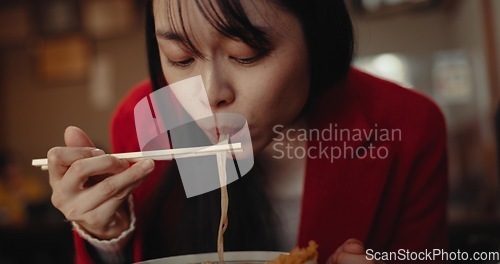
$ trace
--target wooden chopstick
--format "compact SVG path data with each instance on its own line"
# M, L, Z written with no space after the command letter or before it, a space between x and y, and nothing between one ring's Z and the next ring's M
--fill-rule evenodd
M113 156L119 159L125 159L130 161L135 162L145 159L162 160L171 160L175 158L185 158L212 155L222 151L230 151L239 152L243 150L241 143L233 143L231 144L225 144L208 146L196 147L182 148L162 150L147 151L110 154L109 155ZM48 161L45 157L45 159L32 159L32 166L39 167L43 170L48 170Z

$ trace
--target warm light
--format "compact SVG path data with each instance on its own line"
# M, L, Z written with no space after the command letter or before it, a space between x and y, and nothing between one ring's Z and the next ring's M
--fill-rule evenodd
M365 9L370 10L376 10L380 7L381 3L382 0L362 0L362 4Z
M359 68L381 78L386 79L392 81L409 88L413 87L409 78L409 71L408 66L406 60L402 56L395 54L389 53L379 55L359 58L355 61L355 65Z

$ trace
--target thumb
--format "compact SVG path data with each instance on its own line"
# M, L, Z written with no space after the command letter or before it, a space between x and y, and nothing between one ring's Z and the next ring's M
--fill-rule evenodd
M351 254L365 254L365 250L364 245L361 241L353 238L349 238L343 245L343 251L344 251Z
M95 147L95 146L86 134L79 128L74 126L70 126L68 127L67 127L64 134L64 138L65 142L68 147Z

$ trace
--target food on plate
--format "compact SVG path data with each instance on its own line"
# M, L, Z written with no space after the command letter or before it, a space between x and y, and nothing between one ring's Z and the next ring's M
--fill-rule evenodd
M288 255L283 254L279 256L279 257L272 261L268 262L268 264L294 264L313 263L317 263L318 253L317 251L318 245L315 241L309 241L308 247L304 248L295 247Z

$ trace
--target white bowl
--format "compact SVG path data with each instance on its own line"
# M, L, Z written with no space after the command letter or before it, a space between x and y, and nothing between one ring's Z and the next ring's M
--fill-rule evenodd
M289 254L284 252L258 251L237 251L235 252L224 252L224 260L226 263L230 263L234 264L239 263L264 263L273 260L282 254ZM201 254L197 254L177 256L158 259L145 261L137 264L202 264L207 261L212 261L218 263L219 259L217 253L205 253Z

